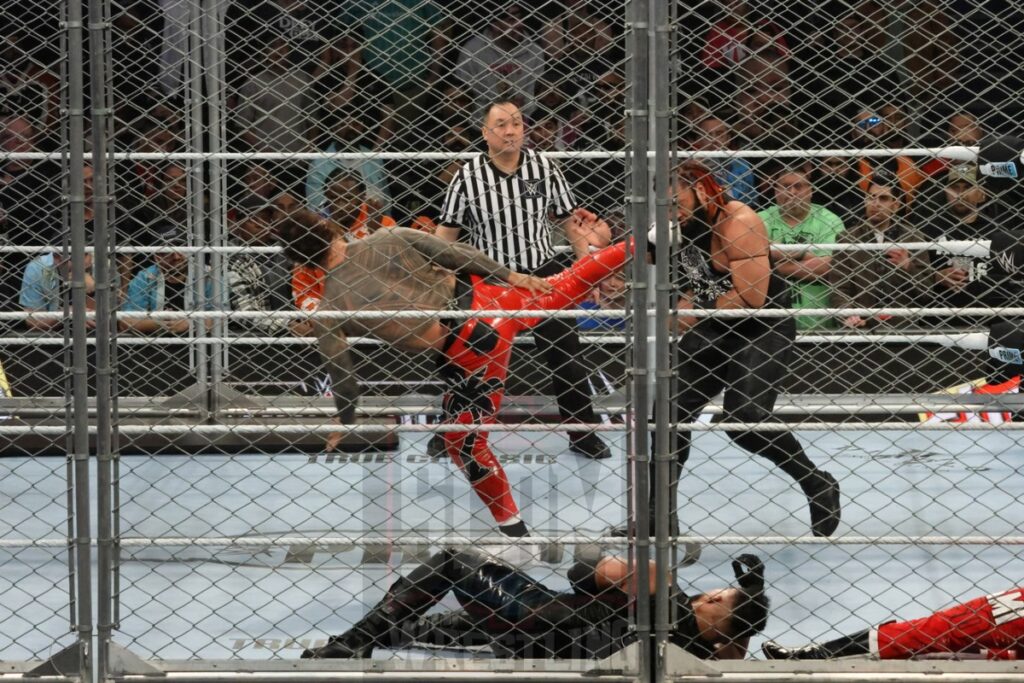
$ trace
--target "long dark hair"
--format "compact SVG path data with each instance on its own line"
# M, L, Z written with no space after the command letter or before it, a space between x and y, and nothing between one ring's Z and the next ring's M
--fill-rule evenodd
M726 203L730 200L727 191L718 183L710 169L695 160L687 160L677 167L676 172L677 184L694 188L700 187L708 197L711 204L718 210L724 210Z
M321 266L333 240L340 232L336 225L307 209L295 207L289 210L279 211L276 223L276 233L282 245L285 256L295 265L304 266L308 265Z

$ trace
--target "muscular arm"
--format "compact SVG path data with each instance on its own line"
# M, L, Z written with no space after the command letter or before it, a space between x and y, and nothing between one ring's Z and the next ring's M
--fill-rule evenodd
M316 328L319 349L331 379L331 388L337 411L337 417L342 424L355 424L355 412L359 391L355 376L348 342L340 326L333 326L318 322Z
M59 317L33 317L32 313L45 313L46 311L25 308L23 311L29 315L24 321L29 329L42 331L49 330L63 324L63 319Z
M515 624L515 629L525 633L538 635L549 633L555 628L568 629L577 629L590 627L616 615L617 609L601 598L595 598L587 596L561 594L555 596L549 601L533 608Z
M393 232L404 239L409 245L433 263L450 270L482 276L492 276L507 282L512 271L473 247L462 243L454 242L416 230L405 228L394 228ZM450 230L446 228L439 228L439 233L441 229Z
M760 308L766 303L771 273L769 254L770 243L763 223L754 211L744 206L717 226L716 231L729 264L733 288L716 299L715 307L719 309Z
M620 613L630 598L605 579L615 580L620 568L619 563L625 568L626 564L622 558L603 558L595 565L589 562L578 562L568 573L574 592L570 594L554 594L549 600L528 609L514 625L516 631L529 635L549 634L554 629L575 629L591 627ZM603 572L597 568L604 564L612 571L608 577L599 578ZM624 570L620 573L623 579L628 575L628 571Z
M637 584L636 568L629 565L625 558L609 555L601 558L594 570L594 581L598 589L616 588L627 593L636 593ZM650 585L651 594L656 590L655 585L657 578L654 562L650 561L647 575Z

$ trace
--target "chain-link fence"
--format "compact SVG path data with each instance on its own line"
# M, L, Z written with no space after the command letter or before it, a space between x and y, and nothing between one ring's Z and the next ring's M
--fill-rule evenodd
M70 678L183 677L423 677L656 680L715 675L747 680L870 675L1015 676L1024 645L1019 472L1020 232L1019 52L1024 15L1014 2L743 2L404 0L35 1L3 7L2 305L3 567L0 583L0 674Z

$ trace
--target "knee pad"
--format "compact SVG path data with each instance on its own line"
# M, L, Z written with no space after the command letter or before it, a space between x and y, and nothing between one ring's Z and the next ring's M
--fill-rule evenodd
M470 333L468 338L465 343L471 350L484 356L494 350L499 340L499 336L497 331L493 327L482 320L477 320L476 324Z

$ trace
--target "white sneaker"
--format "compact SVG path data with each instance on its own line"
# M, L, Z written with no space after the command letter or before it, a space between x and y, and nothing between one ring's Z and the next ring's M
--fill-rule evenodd
M538 544L511 544L488 544L473 546L486 560L500 563L515 569L525 569L540 564L541 549Z

